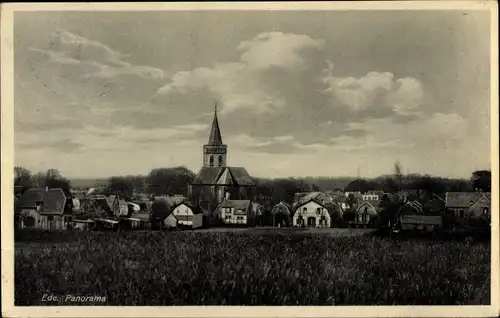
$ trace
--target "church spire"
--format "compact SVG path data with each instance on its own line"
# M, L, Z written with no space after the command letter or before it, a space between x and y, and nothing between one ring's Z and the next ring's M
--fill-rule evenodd
M211 129L208 145L223 145L222 139L218 122L217 113L217 104L215 101L215 107L214 118Z

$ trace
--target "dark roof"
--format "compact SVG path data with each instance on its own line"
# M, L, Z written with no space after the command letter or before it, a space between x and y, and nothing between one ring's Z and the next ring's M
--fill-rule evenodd
M461 208L459 207L467 208L469 207L483 196L483 193L479 192L447 192L445 202L446 200L446 207L454 207Z
M321 206L325 208L327 208L326 205L319 201L315 199L309 199L309 200L301 202L294 206L294 210L296 210L300 207L310 202L314 202Z
M199 214L203 213L202 208L198 206L191 203L192 202L185 201L183 202L181 202L175 205L171 208L171 211L175 210L178 206L183 205L183 204L187 206L192 209L193 214Z
M224 168L220 167L202 167L196 176L192 184L199 184L208 185L215 184L217 180L217 177L222 169Z
M230 177L231 183L234 179L235 184L230 185L249 186L253 186L254 182L244 167L202 167L191 184L196 185L221 185L226 184L225 181L227 180L219 180L222 178L226 178Z
M218 122L217 113L217 109L215 109L215 112L213 121L210 133L209 142L208 140L208 145L216 145L218 146L223 145L221 134Z
M64 213L66 202L66 197L62 189L51 189L47 190L42 188L31 188L26 191L20 198L19 203L19 208L36 208L36 202L39 201L43 202L43 211L49 213Z
M238 184L238 185L249 186L253 186L254 184L253 180L252 179L247 171L244 167L228 167L230 170L235 180Z

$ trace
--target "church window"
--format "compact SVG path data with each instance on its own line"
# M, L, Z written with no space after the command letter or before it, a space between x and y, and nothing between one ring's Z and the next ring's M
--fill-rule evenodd
M213 155L210 155L209 161L209 165L212 166L214 166L214 159Z
M222 155L219 155L218 160L218 166L222 166L223 164L223 159Z

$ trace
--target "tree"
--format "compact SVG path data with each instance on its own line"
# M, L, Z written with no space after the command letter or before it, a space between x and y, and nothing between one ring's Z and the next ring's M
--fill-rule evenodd
M15 166L17 167L14 167L14 186L22 186L28 188L26 187L31 187L33 183L33 179L32 174L29 170L19 166Z
M55 169L50 169L45 173L44 180L44 186L49 188L50 189L56 188L60 188L64 191L66 195L69 195L71 186L69 180L63 177L59 171Z
M345 191L350 192L358 192L365 193L370 190L374 190L377 186L375 183L366 181L366 180L361 179L357 179L352 181L346 186Z
M120 195L120 196L124 197L129 198L132 196L133 190L133 186L131 178L119 176L113 176L108 179L108 190L114 194Z
M491 171L487 170L479 170L472 173L471 182L474 190L477 191L487 192L491 192Z
M165 168L153 169L148 175L147 179L149 186L149 191L154 194L160 195L161 194L187 194L188 185L194 180L195 174L187 168L182 166L178 167L170 168Z

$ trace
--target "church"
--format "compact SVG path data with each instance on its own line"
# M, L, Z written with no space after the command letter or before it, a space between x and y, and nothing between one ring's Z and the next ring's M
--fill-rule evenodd
M217 106L215 106L215 111L208 142L203 148L203 165L193 181L188 187L188 197L190 201L201 207L205 216L211 216L217 207L219 205L226 200L253 200L255 184L246 169L242 167L231 167L227 165L228 146L223 143L217 115Z

